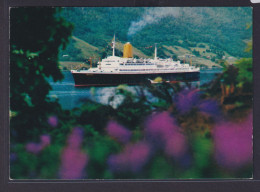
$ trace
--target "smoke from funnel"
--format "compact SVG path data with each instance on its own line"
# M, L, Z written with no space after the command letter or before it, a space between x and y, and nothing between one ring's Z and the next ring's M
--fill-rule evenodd
M161 19L168 16L177 17L179 14L179 8L173 7L158 7L154 8L148 8L148 9L138 21L133 21L130 26L128 30L127 36L130 37L139 31L143 29L146 25L151 24L157 22Z

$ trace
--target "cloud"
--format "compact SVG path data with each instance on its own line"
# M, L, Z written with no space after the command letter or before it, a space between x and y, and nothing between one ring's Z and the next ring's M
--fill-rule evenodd
M132 22L128 30L128 37L130 37L135 34L139 31L143 29L146 25L151 24L157 22L161 19L169 16L176 17L180 14L179 13L180 8L172 7L157 7L155 8L151 8L147 9L143 15L139 20L135 21Z

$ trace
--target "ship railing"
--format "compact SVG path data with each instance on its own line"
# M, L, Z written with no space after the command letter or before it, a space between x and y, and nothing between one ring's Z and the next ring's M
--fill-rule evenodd
M120 72L127 72L131 71L138 72L148 72L146 73L155 72L164 72L173 71L177 72L188 71L195 71L188 68L187 69L185 68L171 68L169 69L162 69L164 70L160 69L119 69Z

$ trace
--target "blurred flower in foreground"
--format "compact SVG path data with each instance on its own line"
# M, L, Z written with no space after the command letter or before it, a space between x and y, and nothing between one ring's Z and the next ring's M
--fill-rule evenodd
M88 157L85 153L81 151L81 144L83 139L82 136L83 132L81 128L75 127L72 131L72 132L68 137L67 141L67 145L63 150L61 157L60 178L63 179L81 179L85 177L84 170L86 166L88 161Z
M185 89L178 93L178 94L176 98L176 106L178 110L182 113L185 113L191 110L199 101L200 97L199 91L198 89L194 89L188 90L190 89Z
M166 140L165 151L167 155L172 156L176 158L180 158L184 156L187 151L188 147L186 139L184 135L178 132L175 132L175 133L170 136L172 137L170 137Z
M17 154L15 153L10 153L10 161L11 163L15 161L16 161L17 158Z
M138 142L140 143L130 144L126 145L123 151L119 154L115 155L111 155L108 160L108 164L111 171L116 172L130 172L135 173L139 172L148 161L150 156L150 152L151 152L149 144L144 142Z
M82 128L78 127L75 127L72 131L70 135L68 137L67 142L67 146L71 147L69 148L73 148L77 149L80 148L83 140L83 132Z
M245 121L241 123L225 122L216 125L213 133L215 145L215 157L217 161L221 166L231 169L236 169L241 167L249 163L252 163L252 155L253 151L252 146L252 114L250 114Z
M48 119L48 124L53 127L57 127L58 123L58 119L57 116L50 116Z
M41 135L40 137L41 143L41 145L45 147L46 146L48 146L51 142L50 136L45 134L46 135Z
M40 138L40 143L36 143L32 142L31 143L27 143L25 147L27 151L31 153L38 154L40 152L47 146L51 143L51 139L49 135L41 135Z
M179 129L175 122L174 118L172 118L170 113L165 111L163 112L157 113L150 115L147 119L145 123L145 134L149 140L154 142L155 143L160 144L165 142L165 141L169 136L170 135L174 134L175 130Z
M213 116L215 115L218 116L220 114L219 107L217 101L210 99L206 100L201 101L198 105L198 109L199 107L200 112L205 113L210 115L214 115Z
M109 136L113 137L113 138L122 143L126 143L130 140L131 136L131 131L130 131L121 125L119 124L115 121L111 120L112 121L109 121L106 127L106 130Z
M28 143L25 148L26 148L27 151L34 154L38 154L42 149L42 146L40 144L34 143Z
M211 115L214 117L218 117L219 113L219 107L217 101L216 101L212 99L206 99L204 100L200 99L200 93L198 89L185 89L180 92L177 95L175 99L176 107L180 112L182 114L189 112L192 108L196 107L201 112L206 114Z
M148 140L152 142L155 147L157 146L164 149L167 155L172 156L176 158L180 158L186 153L188 148L187 141L184 135L180 132L180 128L177 125L174 118L172 117L170 113L165 111L166 112L162 112L154 114L148 117L145 124L145 135Z

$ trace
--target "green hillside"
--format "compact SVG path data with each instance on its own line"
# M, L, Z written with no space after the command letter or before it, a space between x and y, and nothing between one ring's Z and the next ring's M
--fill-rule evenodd
M122 56L123 43L130 41L134 47L134 54L138 57L153 57L154 51L154 44L158 43L158 57L172 57L176 59L186 54L194 55L198 65L207 65L211 66L220 64L222 59L233 58L233 60L242 57L250 57L251 55L245 52L246 42L252 38L252 9L249 7L215 7L171 8L163 8L159 7L155 8L116 8L95 7L91 8L64 8L62 14L64 18L74 24L73 36L67 49L60 53L60 60L65 61L78 61L85 62L89 57L103 58L112 53L110 44L115 33L117 45L116 50L116 55Z
M105 46L105 48L99 48L95 46L94 46L87 42L81 39L74 36L71 36L71 41L69 45L66 50L61 52L60 60L63 61L85 61L89 59L90 58L104 58L104 56L112 54L112 50L110 46ZM123 47L125 43L126 42L121 42L117 40L116 45L116 55L121 56L123 55ZM150 56L145 54L140 50L133 46L133 54L137 57L141 57L145 58Z

